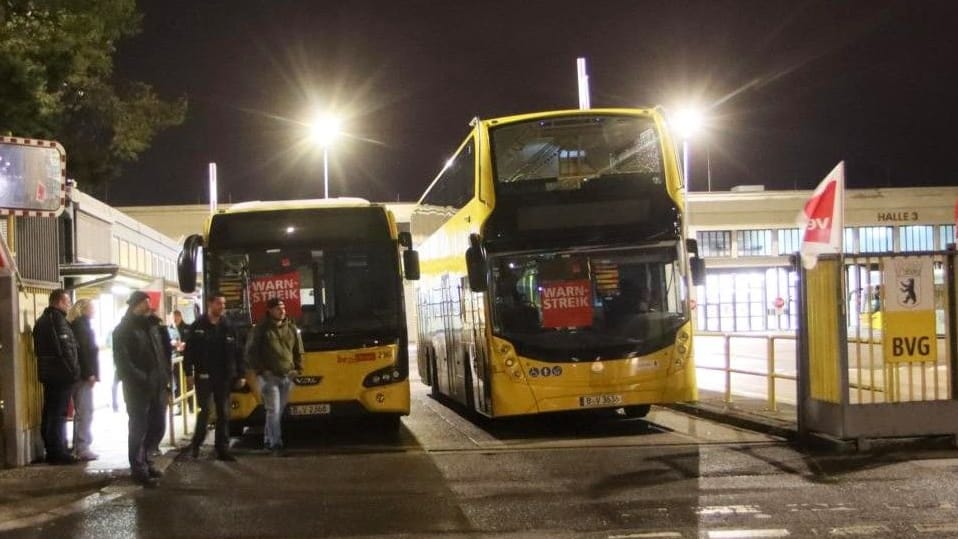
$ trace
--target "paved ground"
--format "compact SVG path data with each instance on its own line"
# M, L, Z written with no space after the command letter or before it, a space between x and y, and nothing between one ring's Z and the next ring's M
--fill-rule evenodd
M113 412L108 383L97 390L97 409L95 413L93 450L100 455L100 460L71 466L50 466L43 463L0 471L0 532L51 522L67 514L82 512L99 504L106 503L139 490L129 478L126 450L127 417L121 399L118 412ZM556 433L550 425L530 428L529 422L504 421L490 431L466 421L455 411L424 397L427 388L415 380L419 402L427 402L430 410L439 410L426 421L413 415L405 419L406 430L412 435L399 440L391 440L385 445L375 436L368 439L346 437L350 452L357 448L360 452L407 451L428 447L433 452L492 450L507 448L545 448L556 449L577 447L581 436L590 434L578 427ZM691 423L683 416L659 412L658 428L689 433L687 440L736 441L766 439L711 423L708 430L692 432L688 429L706 424ZM644 427L636 431L634 424L618 427L604 427L600 438L603 446L637 444L635 435L645 433ZM157 458L158 468L166 470L179 453L166 436L162 448L164 455ZM254 453L260 439L253 434L237 440L237 450ZM722 417L722 409L710 395L704 402L700 411ZM175 416L177 445L184 444L180 416ZM466 432L464 436L450 437L447 428L453 423ZM760 421L762 416L756 412L755 420ZM213 442L211 432L206 443Z

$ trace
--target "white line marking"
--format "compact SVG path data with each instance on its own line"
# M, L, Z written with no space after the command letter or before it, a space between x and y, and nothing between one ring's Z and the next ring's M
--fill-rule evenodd
M830 529L829 535L836 536L871 536L882 533L891 533L892 530L887 526L880 524L856 524L854 525L839 527Z
M920 524L915 524L914 527L919 533L947 533L958 534L958 522L954 522L950 523Z
M667 531L665 532L657 532L639 533L623 535L612 535L607 539L658 539L677 538L681 539L683 537L681 533Z
M706 506L697 508L696 512L701 515L719 515L742 514L753 514L761 512L757 505L730 505L726 506Z
M709 539L743 539L754 538L777 537L788 537L790 534L787 529L737 529L735 530L718 530L708 531L708 535Z

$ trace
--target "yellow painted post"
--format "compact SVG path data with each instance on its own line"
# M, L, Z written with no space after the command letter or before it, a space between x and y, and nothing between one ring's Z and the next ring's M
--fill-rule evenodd
M731 354L731 347L730 342L731 336L725 333L724 338L725 380L725 402L728 403L732 402L731 397L731 364L730 360Z
M775 390L775 351L774 344L775 336L767 336L767 384L768 404L770 411L777 411L777 406Z
M841 401L841 377L839 372L840 360L839 324L844 323L840 318L844 310L838 301L839 282L841 275L840 259L822 257L814 269L806 271L807 281L806 287L807 293L809 318L815 320L814 325L810 325L808 334L809 380L810 395L817 400L839 404Z

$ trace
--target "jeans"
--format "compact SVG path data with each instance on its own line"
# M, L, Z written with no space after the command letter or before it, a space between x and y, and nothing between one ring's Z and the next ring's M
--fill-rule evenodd
M129 419L128 445L129 461L134 478L148 478L149 462L148 449L158 446L163 437L165 430L165 414L167 399L167 391L163 388L152 388L148 386L138 386L125 382L122 386Z
M66 440L66 416L70 397L73 390L73 384L45 383L43 387L43 404L41 424L41 435L44 443L47 460L55 460L65 458L69 455Z
M258 375L258 379L261 392L261 396L265 410L264 444L269 448L278 448L283 446L281 426L281 420L287 404L292 381L287 376L279 376L271 373Z
M199 411L197 415L195 430L192 440L193 447L200 447L206 439L210 408L211 396L216 412L215 435L214 441L217 452L226 451L229 447L228 425L230 413L229 403L230 399L230 380L217 380L206 374L200 374L196 377L195 386Z
M73 392L74 410L74 428L73 447L74 451L78 456L89 452L92 441L92 422L94 409L93 398L93 387L88 380L84 380L77 383Z

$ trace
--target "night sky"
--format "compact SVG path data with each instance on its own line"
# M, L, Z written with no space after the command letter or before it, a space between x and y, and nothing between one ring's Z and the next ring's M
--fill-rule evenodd
M578 107L575 64L578 55L588 58L593 107L699 104L708 109L709 129L692 142L692 191L706 190L706 153L710 155L713 191L743 184L763 184L769 189L812 188L841 159L847 160L849 188L958 184L954 168L958 49L958 1L742 1L390 0L374 1L296 0L141 0L143 34L119 44L116 75L151 83L164 98L189 97L187 122L161 134L137 163L130 164L104 197L113 205L206 203L207 162L218 163L221 201L322 197L322 154L305 145L302 123L320 105L343 115L346 136L330 152L330 195L360 196L376 201L415 201L467 133L470 118Z

